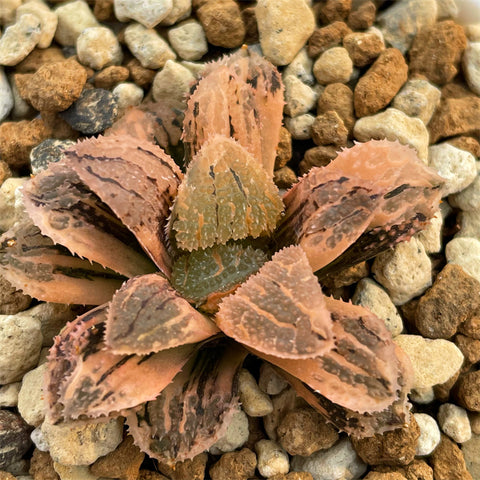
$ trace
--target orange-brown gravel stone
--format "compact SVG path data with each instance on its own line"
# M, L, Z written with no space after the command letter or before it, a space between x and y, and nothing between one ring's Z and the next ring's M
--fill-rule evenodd
M445 435L442 434L441 441L440 443L430 456L430 465L432 466L435 480L473 480L469 472L467 471L463 455L459 447Z

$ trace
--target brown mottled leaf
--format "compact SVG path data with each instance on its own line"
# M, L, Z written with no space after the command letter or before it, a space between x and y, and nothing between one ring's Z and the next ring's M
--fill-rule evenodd
M243 50L229 57L225 57L221 60L207 65L202 78L188 101L188 106L185 115L183 139L189 149L192 158L210 137L217 134L235 138L244 147L262 164L269 177L272 177L283 112L283 86L279 72L271 63L254 53Z
M224 434L233 415L239 408L237 389L237 375L247 352L238 345L224 340L208 342L162 392L157 399L146 403L140 411L129 413L127 417L129 432L134 438L135 443L150 456L164 462L173 463L191 458L208 449Z
M40 229L27 220L17 224L0 237L0 273L13 285L27 294L40 300L59 303L97 305L108 301L124 281L124 277L95 263L71 255L67 249L60 245L55 245L51 239L41 234Z
M50 415L55 422L61 419L75 419L82 416L95 417L117 413L155 398L172 380L192 354L195 347L188 345L149 355L115 355L105 346L103 339L107 307L103 305L88 312L67 325L55 339L49 358L47 381L47 400Z
M106 327L105 341L107 345L115 354L146 354L186 344L200 342L220 332L213 322L193 308L186 300L179 296L166 279L156 274L150 274L131 279L123 285L121 289L116 292L109 306Z
M277 253L256 274L252 276L231 295L224 299L216 316L216 322L220 329L229 336L242 343L266 354L288 359L311 358L329 351L333 346L332 322L319 284L312 271L304 252L297 246L292 246Z
M252 156L237 142L233 139L218 135L210 137L189 167L176 197L169 222L169 226L179 248L190 250L210 247L216 243L225 243L231 239L242 239L248 236L257 237L274 229L282 211L283 205L277 188L262 168L259 168Z
M182 178L181 172L171 158L155 145L127 136L112 136L88 139L67 150L65 163L75 171L86 185L107 204L120 219L135 235L142 246L164 274L169 275L171 261L165 246L164 229L171 204L176 194L178 185Z
M64 165L55 163L25 184L23 188L23 196L26 209L30 217L44 235L68 248L72 253L96 262L129 277L155 271L155 267L141 251L130 231L124 227L107 206L81 182L77 174Z

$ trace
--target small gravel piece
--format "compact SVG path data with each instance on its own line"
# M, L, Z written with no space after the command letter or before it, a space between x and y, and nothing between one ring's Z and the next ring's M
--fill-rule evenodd
M9 83L6 75L3 68L0 68L0 122L2 121L7 117L14 106L14 97Z
M37 47L43 49L48 47L51 45L57 26L58 21L57 16L43 1L37 0L31 0L19 6L16 11L16 19L19 20L22 15L27 14L31 14L37 17L40 21L40 34Z
M356 4L352 4L352 10L349 15L347 19L347 23L349 27L353 30L365 30L372 26L375 20L376 14L376 6L374 2L369 0L359 2Z
M3 0L0 6L0 24L5 25L12 23L15 19L15 13L17 8L22 4L22 0Z
M143 0L139 2L138 0L113 0L115 16L121 21L125 22L131 19L138 22L147 28L153 28L169 15L173 7L173 0Z
M463 58L463 71L468 84L471 90L478 95L480 95L480 42L472 42L468 44L468 45L464 53Z
M445 255L448 263L452 263L461 266L466 273L470 275L478 281L480 281L480 242L477 238L460 237L456 237L446 244L445 249Z
M320 145L326 145L347 146L348 131L339 115L334 111L327 111L327 112L317 115L311 127L311 137L315 144Z
M292 61L286 66L282 73L284 81L288 76L295 76L305 84L313 87L314 81L313 72L312 74L313 63L312 59L308 56L306 48L302 48Z
M465 409L456 405L449 403L445 403L440 405L437 417L441 430L453 440L458 443L462 443L468 441L471 437L472 434L470 424L467 413Z
M46 169L50 163L59 161L64 158L64 150L75 144L75 142L71 140L57 140L52 138L45 140L35 147L34 147L30 153L30 161L32 173L35 175L41 171Z
M343 39L343 45L347 50L353 62L356 67L364 67L370 64L385 50L385 46L380 37L372 32L352 32L351 34L347 34Z
M277 395L287 388L289 384L282 376L278 374L276 370L268 363L262 363L260 370L259 379L258 384L260 389L269 395Z
M143 89L142 89L135 84L130 82L118 84L112 91L114 97L116 101L119 112L122 112L126 109L131 106L135 106L140 105L143 99L144 95Z
M318 96L317 92L311 87L303 82L296 76L291 75L283 78L285 89L285 105L284 110L287 115L294 117L308 112L313 109L317 100Z
M189 19L169 29L168 34L168 39L171 45L178 55L184 60L193 61L201 59L208 51L208 46L205 33L200 23L193 19Z
M289 458L287 453L274 441L264 439L259 441L255 445L255 450L257 454L257 468L260 474L264 477L269 478L277 475L289 473Z
M429 462L433 469L434 476L435 480L473 480L469 472L467 471L464 458L460 449L456 444L445 435L442 434L440 443L429 458Z
M106 27L101 26L97 27L91 27L84 30L77 38L76 47L78 58L81 63L93 69L98 70L110 65L117 65L121 63L123 56L120 45L113 31Z
M293 118L287 117L284 119L285 125L294 140L306 140L311 138L311 127L315 119L314 115L308 114L299 115Z
M54 39L62 46L75 46L78 37L86 28L93 27L98 27L99 25L88 4L82 0L75 0L75 1L63 3L54 9L58 19L58 24Z
M347 85L340 83L334 83L326 86L318 98L317 107L317 115L323 113L330 111L335 111L342 120L351 135L355 122L355 118L353 100L353 92Z
M423 245L427 254L438 253L442 251L442 246L443 234L442 234L444 222L443 218L444 218L442 210L446 210L450 208L446 203L440 205L440 208L431 219L429 224L422 230L414 235ZM441 206L445 204L445 208Z
M23 375L22 383L18 398L18 410L24 420L29 424L35 427L37 427L41 425L45 417L45 407L43 389L44 379L48 364L44 363Z
M247 442L249 435L249 425L247 416L244 411L240 409L239 411L235 413L224 435L218 440L215 443L209 450L210 453L216 455L233 451L243 446Z
M459 403L467 409L474 412L480 412L480 370L475 371L471 371L460 376L460 378L456 386L456 397Z
M313 73L318 82L322 85L325 85L333 83L347 83L351 78L353 71L353 63L347 51L344 47L332 47L321 54L319 58L315 62L313 66Z
M31 429L19 415L9 411L1 409L0 412L0 470L3 470L10 465L20 460L30 447L31 443L29 433Z
M257 463L256 454L247 448L244 448L239 451L226 453L210 468L209 473L212 480L246 480L249 478L254 476Z
M343 38L352 32L348 26L343 22L337 21L320 28L316 28L308 41L308 55L312 58L316 58L330 48L337 46L341 46Z
M247 369L241 369L238 379L238 385L241 405L247 415L254 417L261 417L270 414L273 410L273 405L268 395L267 395L259 388L257 383L252 374Z
M424 413L414 413L413 415L420 430L420 435L417 442L415 453L418 456L425 456L430 455L440 442L441 435L439 427L435 419L429 415Z
M191 13L192 7L192 0L173 0L172 8L166 17L165 16L161 22L160 21L161 25L170 26L176 24L176 23L189 17Z
M464 189L460 192L449 197L448 201L451 205L460 209L465 212L467 211L472 212L478 212L480 209L480 176L478 173L474 180L468 187Z
M18 396L21 386L21 382L14 382L4 385L0 385L0 408L7 407L16 407L18 403Z
M273 409L271 413L263 417L263 425L266 433L271 440L278 441L277 429L283 419L287 413L297 407L299 402L295 392L292 388L288 387L279 394L272 397L271 402L272 400Z
M11 177L4 181L0 188L0 230L2 233L9 229L17 221L21 218L22 214L19 210L20 205L18 205L16 200L19 187L23 185L28 179L27 177ZM7 312L4 314L12 314L18 312ZM2 281L2 286L6 286Z
M480 478L480 435L474 434L471 439L461 445L461 450L464 457L465 463L468 470L474 479Z
M158 69L164 66L168 60L173 60L177 57L166 41L154 30L146 28L140 24L130 24L125 30L124 35L126 44L131 52L140 62L144 68L153 69Z
M103 69L95 75L94 80L94 84L96 88L112 89L118 84L127 81L130 75L129 69L127 67L119 66L110 66Z

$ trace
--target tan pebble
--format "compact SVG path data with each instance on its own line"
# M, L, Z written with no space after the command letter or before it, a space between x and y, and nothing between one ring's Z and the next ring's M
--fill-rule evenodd
M208 52L208 47L205 33L200 23L193 19L189 19L169 29L168 34L168 38L170 43L173 48L182 59L190 61L200 60L202 56Z
M114 0L95 0L94 8L93 13L95 17L99 22L103 22L115 19L114 18Z
M334 83L326 86L325 88L319 97L317 104L317 114L325 113L328 111L335 111L343 121L345 126L351 134L355 122L355 118L353 100L353 92L347 85L340 83Z
M116 18L122 22L126 22L131 19L141 24L147 28L152 28L157 25L169 15L173 7L174 2L171 0L143 0L140 2L136 0L114 0L114 11Z
M0 4L0 25L7 25L13 23L15 16L16 9L22 4L22 0L3 0Z
M337 157L338 151L338 147L330 145L331 146L320 146L308 149L305 153L304 157L300 163L300 172L302 175L306 173L313 167L322 167L327 165L332 160Z
M480 340L480 309L477 309L472 316L465 321L459 325L458 332L459 332L473 339Z
M259 42L259 35L255 11L255 6L244 8L241 12L242 18L245 28L245 34L244 41L247 45L251 45Z
M48 452L44 452L37 449L35 449L32 456L30 466L29 472L34 478L53 479L59 478L54 469L53 460Z
M434 480L433 475L433 471L431 467L423 460L418 459L414 459L414 461L408 465L402 467L398 466L380 465L375 467L375 472L390 473L398 473L404 477L400 480Z
M152 87L152 95L156 102L168 99L177 103L179 108L186 108L186 98L191 86L196 79L190 71L179 63L169 60L168 60L162 70L157 73L154 79Z
M263 417L263 422L265 431L270 439L276 441L278 440L277 429L280 423L286 414L288 412L299 406L299 400L296 395L295 391L291 388L287 388L277 395L272 396L272 401L273 409L271 413Z
M139 475L137 480L169 480L168 478L163 475L160 474L160 473L148 470L142 470L144 469L140 470Z
M476 435L476 436L480 435L480 412L467 412L468 414L469 419L471 427L472 433Z
M268 480L313 480L312 474L308 472L290 472L287 474L278 474L268 478L270 479Z
M54 10L58 18L58 24L54 39L62 46L74 46L78 37L86 28L99 26L99 25L88 4L82 0L75 0L77 1L63 3Z
M256 454L247 448L243 448L242 450L235 452L230 452L225 454L209 469L209 473L212 480L246 480L254 475L257 464Z
M135 84L143 88L147 88L152 82L157 72L155 70L146 68L141 65L140 61L135 58L126 63L126 67L128 68L131 77Z
M399 472L393 472L383 473L374 471L370 471L364 478L363 476L364 480L406 480L406 477Z
M112 89L114 87L118 84L126 81L129 77L130 73L127 67L121 66L110 66L103 69L96 74L94 78L94 84L96 88Z
M347 143L348 131L339 115L334 111L328 111L317 116L311 128L311 136L316 145L332 145L345 146Z
M123 58L123 54L119 43L116 36L112 30L106 27L101 26L97 27L91 27L84 30L78 37L76 43L77 55L80 63L93 69L98 70L109 65L116 65L120 64Z
M330 48L336 46L340 46L344 37L351 32L350 28L343 22L337 21L323 27L315 29L308 41L308 55L313 58L315 58Z
M189 17L191 13L192 7L192 0L173 0L172 8L165 18L161 19L160 25L165 26L170 26L175 24Z
M292 140L290 132L286 128L282 126L280 130L280 137L279 142L277 148L277 152L275 162L275 170L285 166L292 156Z
M261 417L270 414L273 410L273 406L269 396L260 390L256 381L251 373L245 369L241 369L238 380L238 385L240 397L240 401L243 409L248 416Z
M318 82L322 85L326 85L332 83L347 83L351 78L353 71L353 63L347 51L344 47L332 47L321 54L314 64L313 69L313 73Z
M363 67L371 63L385 50L385 46L379 36L371 32L355 32L345 36L343 39L343 45L347 50L355 66L359 67Z
M275 442L271 440L263 439L256 443L255 448L257 455L257 468L261 476L268 478L275 475L288 473L289 469L289 458L287 453Z
M58 24L57 16L42 0L31 0L25 3L24 3L17 9L16 14L17 21L24 14L28 13L37 16L40 21L40 37L37 46L43 49L49 47L51 44Z
M372 1L368 0L360 3L358 7L351 11L347 19L347 24L352 30L356 31L361 30L365 30L372 26L374 22L376 14L376 4Z
M285 166L281 168L274 171L274 177L273 177L275 185L280 189L289 189L292 185L298 181L296 173L288 166Z
M467 471L464 457L459 447L445 435L442 435L440 443L429 458L429 462L433 469L434 476L435 480L473 480L471 474Z

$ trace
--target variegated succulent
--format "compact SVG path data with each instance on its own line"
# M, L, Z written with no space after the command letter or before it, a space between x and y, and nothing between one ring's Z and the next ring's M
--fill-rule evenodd
M66 158L31 179L22 190L29 219L19 223L1 237L1 273L18 288L40 300L97 306L67 325L56 338L50 353L46 393L51 420L123 415L138 446L153 457L167 461L185 460L207 449L220 437L239 405L236 375L248 353L273 364L303 398L344 431L361 437L395 428L405 423L408 413L406 398L412 376L408 360L394 344L383 322L364 308L323 296L319 280L325 272L369 258L420 230L434 214L440 199L441 179L418 159L413 150L396 142L372 141L343 150L327 167L313 169L282 196L273 181L273 168L282 120L283 88L279 71L260 56L242 51L209 65L188 100L182 131L188 165L185 174L153 140L158 123L149 123L153 113L133 109L105 136L81 141L66 152ZM174 123L161 131L167 136L175 130Z

